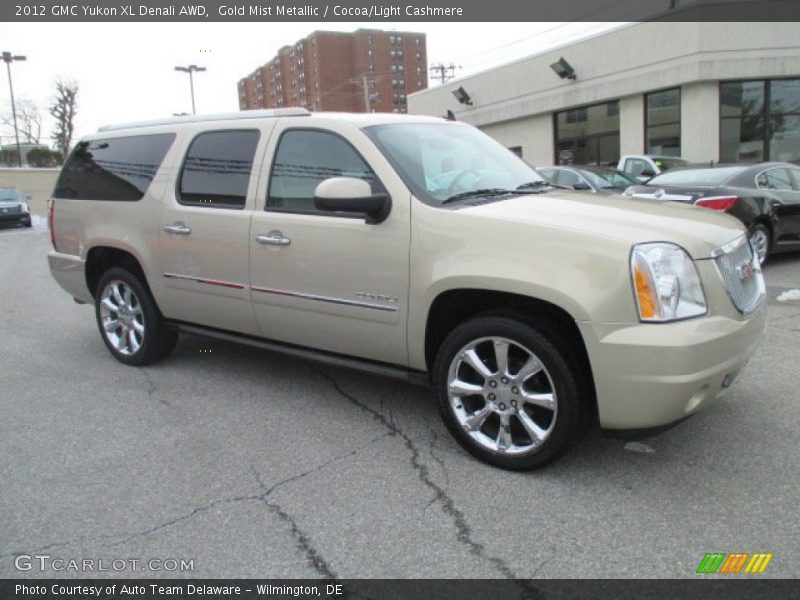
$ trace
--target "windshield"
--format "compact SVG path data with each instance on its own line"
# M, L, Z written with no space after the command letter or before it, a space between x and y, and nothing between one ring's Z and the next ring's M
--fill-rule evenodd
M0 188L0 201L6 201L10 200L15 201L19 201L23 199L17 190L12 188Z
M673 185L696 186L716 186L722 184L743 171L747 167L725 167L721 168L687 169L670 172L658 175L647 182L647 185Z
M684 166L689 165L688 161L683 159L678 158L656 157L652 158L654 164L662 171L666 171L675 167Z
M365 131L394 166L414 194L423 201L438 206L448 201L484 195L496 195L502 190L529 189L548 185L534 170L517 156L480 131L466 124L436 123L394 124L370 126Z
M612 169L597 171L582 170L581 173L585 178L591 182L594 187L601 188L625 188L632 185L638 185L639 181L632 177Z

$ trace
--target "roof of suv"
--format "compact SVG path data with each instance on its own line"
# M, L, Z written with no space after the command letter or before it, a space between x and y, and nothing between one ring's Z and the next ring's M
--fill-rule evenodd
M201 124L206 122L277 118L284 117L318 117L348 121L358 126L362 126L403 122L430 122L441 123L446 122L445 118L391 113L354 113L324 112L312 113L302 107L259 110L251 110L229 113L176 116L167 118L102 126L97 132L117 131L131 129L175 125Z

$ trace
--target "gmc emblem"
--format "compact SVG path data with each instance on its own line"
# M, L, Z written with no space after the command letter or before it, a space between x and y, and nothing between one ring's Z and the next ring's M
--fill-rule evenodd
M739 279L743 281L747 280L754 276L755 270L753 266L749 261L738 266L736 269Z

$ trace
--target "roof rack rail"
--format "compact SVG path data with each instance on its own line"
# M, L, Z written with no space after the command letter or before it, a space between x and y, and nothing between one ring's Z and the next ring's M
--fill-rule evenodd
M162 125L193 123L227 120L270 118L290 116L310 116L311 114L307 109L300 107L288 107L284 108L255 110L247 110L238 112L203 115L192 115L176 116L160 119L102 126L98 128L98 132Z

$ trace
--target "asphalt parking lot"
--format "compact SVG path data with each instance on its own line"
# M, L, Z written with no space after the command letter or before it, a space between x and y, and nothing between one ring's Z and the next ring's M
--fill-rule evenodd
M691 577L706 552L769 552L775 554L763 577L800 576L800 520L796 517L800 477L800 397L797 370L800 341L800 302L777 302L777 294L800 286L800 256L776 258L765 270L770 291L769 324L764 342L727 396L675 429L635 446L592 433L558 462L533 474L509 473L486 466L467 456L447 434L427 391L405 384L187 335L169 360L141 370L116 363L98 337L91 307L76 305L49 276L45 256L50 242L39 220L32 231L0 229L0 577L93 576L99 572L16 570L14 557L21 554L70 559L192 560L193 572L145 571L128 567L102 576L285 577Z

